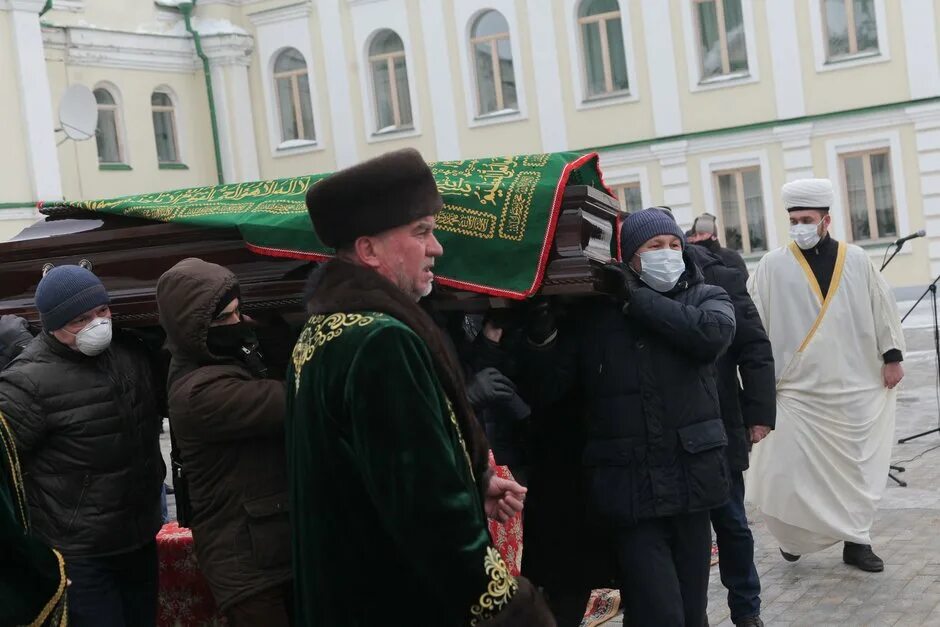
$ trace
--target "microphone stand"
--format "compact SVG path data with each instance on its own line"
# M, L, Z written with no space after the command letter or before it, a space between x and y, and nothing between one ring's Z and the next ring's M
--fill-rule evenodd
M937 284L940 279L938 275L901 319L902 324L908 318L920 302L925 298L928 293L932 293L932 306L934 337L934 345L938 382L940 382L940 325L938 325L937 290ZM907 483L897 478L889 471L905 472L906 468L890 464L888 476L902 487L907 487ZM900 445L914 439L940 431L940 427L928 431L897 440ZM895 249L882 265L879 272L883 271L898 253L903 246L904 241L899 244L895 244Z

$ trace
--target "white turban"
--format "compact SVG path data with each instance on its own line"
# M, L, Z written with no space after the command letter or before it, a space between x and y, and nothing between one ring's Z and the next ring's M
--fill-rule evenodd
M782 188L782 195L785 207L788 211L792 208L829 208L833 200L833 187L830 179L799 179L786 184Z

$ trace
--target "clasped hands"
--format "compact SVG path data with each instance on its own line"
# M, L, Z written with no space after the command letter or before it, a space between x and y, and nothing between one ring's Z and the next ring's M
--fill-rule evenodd
M523 503L527 489L513 480L499 477L494 473L490 478L485 494L484 508L488 518L503 523L508 521L523 509Z

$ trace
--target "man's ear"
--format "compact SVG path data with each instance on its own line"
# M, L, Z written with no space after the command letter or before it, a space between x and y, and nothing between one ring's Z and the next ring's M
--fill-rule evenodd
M356 257L363 266L374 268L379 267L380 263L379 261L378 248L382 245L376 238L369 236L363 236L356 239L353 245L353 250Z

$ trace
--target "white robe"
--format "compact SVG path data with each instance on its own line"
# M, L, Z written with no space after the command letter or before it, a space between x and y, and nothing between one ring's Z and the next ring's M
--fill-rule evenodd
M772 344L777 384L777 419L775 431L753 449L745 486L750 500L760 509L769 529L785 552L801 555L821 550L843 540L868 545L876 506L885 487L894 433L896 391L883 387L882 354L892 349L904 350L904 341L896 303L889 287L860 247L841 243L828 295L825 300L806 260L795 245L769 252L760 262L748 285Z

